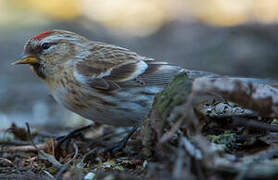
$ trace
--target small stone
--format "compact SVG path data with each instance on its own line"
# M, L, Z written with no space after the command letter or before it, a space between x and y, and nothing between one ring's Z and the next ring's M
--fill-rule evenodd
M245 111L240 107L236 107L233 109L234 113L243 113Z
M223 103L220 103L216 105L215 108L215 113L219 114L223 114L225 109L227 106L227 105Z
M95 174L91 172L88 173L88 175L87 173L83 179L84 180L93 180L95 176Z
M148 166L148 161L146 159L143 163L143 168L146 168L147 164Z

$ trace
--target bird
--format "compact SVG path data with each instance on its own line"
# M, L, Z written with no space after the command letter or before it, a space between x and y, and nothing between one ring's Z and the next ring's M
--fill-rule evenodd
M24 52L14 64L28 64L38 77L42 79L46 84L55 100L69 110L80 115L85 118L100 123L120 127L133 127L126 137L112 148L109 150L119 150L125 146L129 138L141 124L146 113L150 111L155 95L160 92L173 78L177 74L184 71L183 68L161 61L157 61L152 58L142 56L126 48L101 42L92 41L76 33L64 30L48 30L30 38L26 43L24 47Z

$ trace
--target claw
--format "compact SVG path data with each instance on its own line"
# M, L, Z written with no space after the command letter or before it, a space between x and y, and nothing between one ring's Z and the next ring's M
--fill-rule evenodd
M57 141L57 143L55 147L55 152L58 152L62 144L63 144L67 141L68 141L73 138L75 138L79 136L80 136L81 132L90 128L94 126L91 124L92 125L85 126L77 129L64 136L61 136L56 139Z
M118 152L122 150L126 145L130 137L135 133L138 128L138 126L134 126L136 127L133 127L127 135L120 141L110 146L108 146L100 151L102 152L100 153L107 153L109 152L113 154Z

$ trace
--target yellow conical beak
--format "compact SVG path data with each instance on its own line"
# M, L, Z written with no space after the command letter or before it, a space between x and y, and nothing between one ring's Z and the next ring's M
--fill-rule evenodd
M38 59L32 54L25 54L21 55L18 59L20 59L12 63L12 65L19 64L33 64L38 63Z

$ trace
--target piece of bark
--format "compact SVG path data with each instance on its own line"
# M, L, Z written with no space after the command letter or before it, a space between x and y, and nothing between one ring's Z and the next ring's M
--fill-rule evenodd
M203 78L198 78L194 81L193 86L193 92L196 96L201 95L207 94L220 96L228 100L236 103L240 105L245 108L253 110L257 112L261 115L267 117L278 117L278 89L266 84L261 84L253 82L248 81L248 82L240 79L228 78L219 78L213 79L202 77Z

